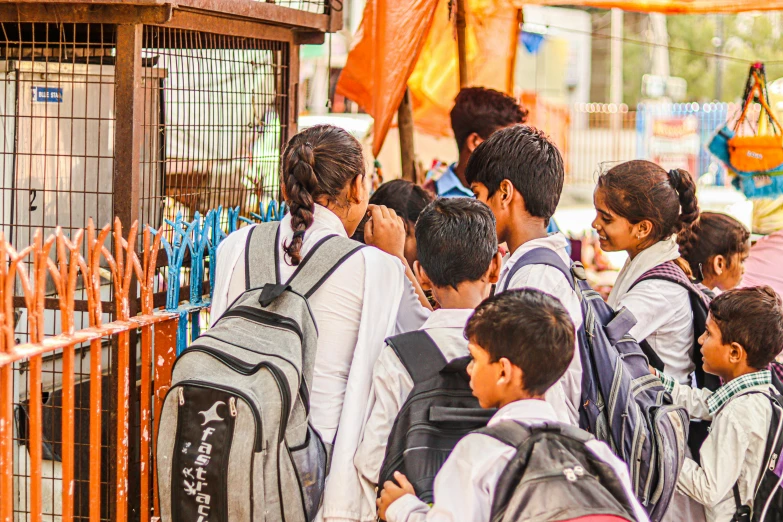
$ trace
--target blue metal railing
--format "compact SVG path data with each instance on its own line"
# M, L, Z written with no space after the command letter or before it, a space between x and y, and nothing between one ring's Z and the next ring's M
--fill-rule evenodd
M173 221L166 219L164 223L170 227L171 241L162 236L161 244L167 255L166 280L166 311L179 313L179 327L177 335L177 356L181 353L189 343L196 339L201 332L201 314L209 308L214 290L216 256L217 248L222 241L238 228L240 222L250 224L258 222L277 221L281 220L285 213L285 204L272 201L264 209L259 204L259 212L249 212L249 218L239 216L239 207L223 209L222 207L210 210L203 216L196 211L192 220L186 221L179 212ZM183 277L189 269L190 290L186 301L181 294ZM206 297L203 292L204 274L207 267L209 274L209 293ZM190 254L190 269L182 267L188 253ZM158 234L161 230L152 230L152 234Z

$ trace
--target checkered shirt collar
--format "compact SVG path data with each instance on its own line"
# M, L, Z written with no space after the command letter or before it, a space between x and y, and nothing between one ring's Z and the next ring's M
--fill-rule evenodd
M707 405L711 414L714 415L731 399L746 390L758 386L767 385L771 385L771 372L768 370L764 370L753 373L746 374L731 381L723 385L710 396L707 400Z

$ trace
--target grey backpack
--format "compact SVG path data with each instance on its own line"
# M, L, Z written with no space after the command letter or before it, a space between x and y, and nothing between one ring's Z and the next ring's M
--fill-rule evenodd
M620 478L609 464L603 461L587 448L587 443L594 439L588 433L573 426L552 422L530 425L508 420L474 432L489 436L516 449L515 455L508 463L499 477L493 497L490 518L490 522L558 522L583 520L623 520L629 522L639 522L635 516L632 501L627 495Z
M160 508L162 521L235 522L266 521L306 522L314 519L321 503L327 467L327 454L324 444L309 422L309 395L317 346L317 329L307 301L336 268L364 245L335 235L323 239L308 252L289 281L281 283L278 266L279 223L256 225L248 236L245 252L245 291L233 302L215 324L180 355L173 368L172 385L164 401L158 431L157 461Z

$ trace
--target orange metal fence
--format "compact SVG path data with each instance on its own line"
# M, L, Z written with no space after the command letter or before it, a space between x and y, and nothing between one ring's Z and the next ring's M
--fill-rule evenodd
M156 262L162 234L153 235L146 226L141 239L141 256L135 250L139 243L137 222L124 238L121 223L116 219L113 229L108 225L97 231L91 222L86 230L79 230L69 238L60 229L45 239L38 231L32 244L18 252L0 235L0 522L10 522L21 517L35 522L56 516L67 522L76 518L94 521L106 519L125 521L128 515L129 467L138 465L139 519L147 522L157 510L154 482L154 411L158 411L170 381L171 368L176 354L177 313L152 311ZM85 500L89 507L88 513L74 513L76 439L75 368L77 353L82 355L81 365L89 352L89 441L84 451L89 466ZM58 440L44 441L42 369L45 359L56 357L61 367L61 435ZM111 424L116 430L116 454L107 456L114 461L112 477L102 468L104 396L102 392L104 343L110 343L115 351L112 364L116 408L111 408ZM44 311L48 285L53 285L58 302L62 334L45 338ZM116 312L114 322L102 323L101 266L108 266ZM28 343L16 344L14 293L23 295L27 311ZM59 448L58 457L47 456L48 461L60 461L59 491L43 475L44 449ZM89 328L74 330L74 304L77 293L87 294ZM139 430L130 430L129 403L132 393L139 393ZM130 360L131 338L140 334L140 363ZM131 299L140 294L140 315L130 317ZM129 463L130 448L138 448L138 462ZM21 380L28 391L26 403L19 396ZM101 492L104 483L112 484L109 497ZM25 418L26 434L22 434L20 418ZM140 375L140 383L130 382L131 375ZM46 484L47 494L46 510L42 498Z

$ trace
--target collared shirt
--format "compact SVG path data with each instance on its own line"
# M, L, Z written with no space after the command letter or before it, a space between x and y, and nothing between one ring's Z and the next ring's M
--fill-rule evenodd
M686 457L677 484L677 490L704 505L707 522L729 522L737 509L732 491L734 484L738 485L741 502L752 507L756 488L761 472L772 413L771 400L757 392L768 393L771 389L771 376L768 370L742 376L729 382L714 392L679 384L675 379L662 375L663 384L671 393L675 404L685 407L691 417L712 421L710 432L700 450L700 465Z
M564 305L574 323L576 330L580 328L583 322L581 305L578 296L568 281L558 269L545 265L529 265L517 271L508 285L508 289L535 288L555 297ZM554 406L560 421L578 425L579 414L578 412L581 401L582 368L579 350L578 341L575 341L574 357L570 366L560 381L547 392L546 399ZM510 270L523 255L536 248L547 248L556 252L568 267L571 261L566 249L568 242L564 235L557 233L544 238L528 241L511 254L505 257L497 288L503 288Z
M405 495L390 505L386 512L388 522L411 522L428 521L451 522L462 521L481 522L490 520L491 507L498 479L508 463L516 453L516 449L486 435L480 434L469 434L459 442L437 475L435 481L434 504L431 508L412 495ZM500 409L489 421L490 426L506 421L519 421L531 424L556 421L556 413L548 403L540 400L521 400L509 404ZM614 455L606 444L594 439L585 445L598 458L609 465L617 475L635 512L638 522L648 521L647 515L633 494L626 464Z
M646 340L654 351L663 361L665 373L675 378L680 383L690 383L690 373L695 369L692 355L694 343L693 315L688 290L673 282L661 280L647 280L639 283L619 299L615 309L625 307L637 318L637 323L630 331L631 336L639 340Z
M369 499L375 499L375 492L389 437L397 415L408 397L414 385L413 381L406 369L391 347L385 346L374 368L370 404L371 412L363 433L354 461ZM468 342L464 336L464 328L474 309L437 309L420 329L428 333L448 361L469 355ZM370 513L374 513L375 506L372 502L369 507Z
M365 258L361 255L353 255L340 266L308 300L318 328L318 348L315 358L311 396L311 417L313 424L327 443L333 443L343 406L349 374L358 339L365 292ZM231 234L218 248L215 288L211 311L213 321L217 320L223 312L245 289L245 258L244 253L247 237L252 227L245 227ZM303 256L320 240L329 235L348 236L337 214L319 205L315 205L313 223L306 231L301 251ZM405 287L397 319L397 332L419 329L430 313L422 307L409 281L405 279ZM293 234L290 214L282 219L278 249L281 281L287 281L297 268L285 261L284 245L291 241ZM399 261L384 254L381 273L389 274L402 271ZM374 284L385 285L384 279Z
M458 163L453 163L448 168L435 182L436 190L438 196L446 198L457 197L474 197L473 192L468 188L464 186L455 172L455 169Z

